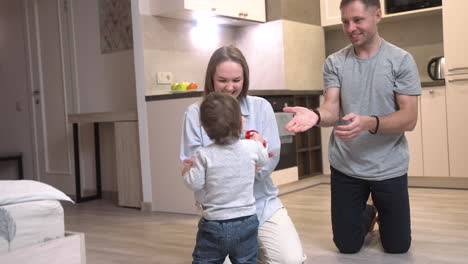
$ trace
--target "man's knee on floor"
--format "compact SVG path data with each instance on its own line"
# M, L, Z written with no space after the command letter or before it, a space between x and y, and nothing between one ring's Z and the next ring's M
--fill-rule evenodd
M383 248L386 253L395 254L402 254L408 252L409 249L411 244L411 241L407 242L404 242L396 244L388 244L382 243Z
M339 239L334 239L335 244L339 251L344 254L353 254L359 252L362 246L363 242L364 241L355 241L347 239L337 240Z

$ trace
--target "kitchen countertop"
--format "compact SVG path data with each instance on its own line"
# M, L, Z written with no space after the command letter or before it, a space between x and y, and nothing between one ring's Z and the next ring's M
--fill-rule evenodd
M137 110L128 110L130 111L110 112L103 112L87 113L69 114L68 119L69 123L100 123L113 122L134 121L138 121Z
M421 82L421 86L424 87L428 87L441 86L445 86L445 80L435 80L437 81L433 81Z
M147 102L152 101L156 101L187 98L198 97L203 96L203 90L198 90L194 91L179 91L163 93L159 94L152 95L148 95L144 98ZM321 95L323 90L249 90L248 93L249 95L258 96L273 96L296 95ZM421 87L426 87L445 86L445 80L438 80L436 81L429 81L421 82Z
M319 95L323 94L321 90L249 90L248 93L249 95L258 96L274 96L295 95ZM151 101L155 101L175 99L198 97L203 96L203 91L199 90L199 91L176 92L164 94L151 95L147 95L145 98L147 102Z

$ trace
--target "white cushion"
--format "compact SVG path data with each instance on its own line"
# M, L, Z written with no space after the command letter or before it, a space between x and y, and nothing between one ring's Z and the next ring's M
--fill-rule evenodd
M61 191L47 184L41 182L29 180L0 180L0 205L5 205L9 204L25 202L43 200L59 200L73 202L68 196Z

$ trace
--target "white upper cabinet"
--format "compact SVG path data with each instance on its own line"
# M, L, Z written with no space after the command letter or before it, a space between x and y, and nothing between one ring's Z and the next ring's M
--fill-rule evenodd
M320 0L321 21L321 25L324 27L326 26L337 25L341 24L341 13L339 8L341 0Z
M184 0L184 8L190 10L197 11L215 11L216 9L216 1L214 0ZM160 1L163 2L174 2L172 1ZM178 1L173 1L176 2Z
M468 1L464 0L451 0L449 1L443 1L443 26L444 48L444 54L446 59L445 64L448 74L463 73L461 72L468 73L468 51L467 47L468 37L468 32L467 28L468 24L468 15L465 13L468 8Z
M197 12L208 12L212 14L226 18L235 18L221 20L222 23L237 25L241 21L266 22L265 0L182 0L141 0L145 2L141 11L141 12L145 14L188 20L193 20Z
M262 22L266 22L265 5L265 0L239 0L235 1L231 0L216 0L216 14L224 16L255 21Z

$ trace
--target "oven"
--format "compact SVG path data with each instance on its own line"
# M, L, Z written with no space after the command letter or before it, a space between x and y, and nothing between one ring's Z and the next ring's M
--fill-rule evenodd
M276 118L281 144L280 159L278 164L274 170L279 170L297 166L296 147L296 141L295 134L287 131L284 128L285 124L292 118L293 114L289 113L285 113L281 110L287 106L294 106L294 97L291 95L287 96L261 96L269 102L272 106Z

